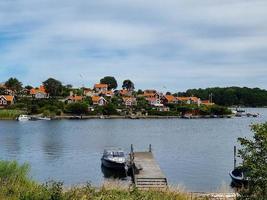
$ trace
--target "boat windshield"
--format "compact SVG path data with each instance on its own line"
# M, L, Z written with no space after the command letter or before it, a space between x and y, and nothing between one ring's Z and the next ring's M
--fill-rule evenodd
M122 152L113 152L113 157L124 157L124 153Z
M105 151L105 155L107 156L116 157L124 157L124 152L120 151Z

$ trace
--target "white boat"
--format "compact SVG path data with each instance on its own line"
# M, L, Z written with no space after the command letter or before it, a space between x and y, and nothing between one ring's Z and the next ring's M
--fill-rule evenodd
M40 120L51 120L51 118L47 117L38 117L35 119Z
M27 121L31 119L28 115L18 115L20 116L16 119L19 121Z
M108 148L110 149L105 149L103 155L101 159L103 167L110 168L118 170L121 169L125 169L126 165L126 157L123 151L124 150L122 150L118 148Z

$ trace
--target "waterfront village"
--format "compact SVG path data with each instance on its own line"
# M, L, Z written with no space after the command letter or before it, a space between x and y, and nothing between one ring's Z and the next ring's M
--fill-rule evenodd
M212 102L212 98L208 99L201 99L195 96L181 96L169 92L163 93L154 89L135 90L134 83L130 80L123 81L122 88L117 89L118 84L114 77L107 76L102 79L91 87L74 88L70 85L63 85L60 81L50 78L45 81L38 87L27 86L23 87L21 83L15 78L11 78L7 81L0 84L0 115L2 119L15 118L20 114L39 115L56 118L64 118L81 116L86 117L101 117L105 116L137 118L142 117L189 117L202 117L229 116L232 112L227 108L222 106L216 105Z

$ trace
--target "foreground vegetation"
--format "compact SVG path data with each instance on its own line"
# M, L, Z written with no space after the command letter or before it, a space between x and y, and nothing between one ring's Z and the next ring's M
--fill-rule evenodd
M263 124L256 124L251 126L252 131L254 134L252 139L243 138L239 138L240 143L242 147L239 151L239 156L243 159L243 163L242 167L247 171L246 177L247 176L249 183L248 187L241 190L239 200L266 200L267 198L267 121Z
M15 109L10 110L6 109L0 109L0 119L4 119L2 120L9 119L15 119L21 114L23 114L23 111Z
M28 177L29 169L29 165L25 164L21 165L14 161L0 161L0 199L11 200L81 200L101 200L147 200L186 200L190 198L187 194L171 191L142 191L135 189L124 188L114 187L107 187L95 188L88 184L84 186L80 187L73 187L69 189L64 189L63 183L59 182L51 182L44 184L39 184L35 182Z

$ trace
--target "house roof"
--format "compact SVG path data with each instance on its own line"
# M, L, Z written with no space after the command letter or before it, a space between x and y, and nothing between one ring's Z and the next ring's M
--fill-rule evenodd
M31 88L33 89L30 90L30 94L33 95L37 94L35 93L40 93L47 94L46 90L45 90L44 86L41 85L38 89Z
M132 100L130 101L135 101L137 99L133 97L122 97L123 101Z
M101 99L103 99L105 101L107 100L103 97L99 96L92 96L92 100L93 102L97 102Z
M198 102L199 98L197 97L176 97L177 100L182 101L186 101L190 100L196 102Z
M146 99L146 100L152 102L150 101L154 101L159 100L157 98L153 97L149 97L147 98Z
M12 101L14 100L14 96L10 95L0 95L0 97L4 97L6 100L7 101L13 102Z
M105 84L97 83L99 84L95 84L94 87L95 88L108 88L108 86L109 85Z
M80 101L84 98L82 96L72 95L74 96L69 96L68 99L75 101Z
M114 92L112 91L105 91L100 93L103 93L101 94L108 95L114 95Z
M165 95L165 99L166 98L168 102L173 102L175 99L176 98L172 95Z

